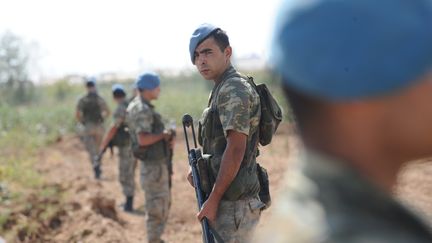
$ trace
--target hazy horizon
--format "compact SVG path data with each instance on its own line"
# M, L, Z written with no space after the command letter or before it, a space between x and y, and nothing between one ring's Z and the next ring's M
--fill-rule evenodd
M0 33L8 30L21 37L27 42L37 43L37 65L32 70L30 75L36 79L41 79L69 74L96 75L109 72L120 73L132 73L147 69L190 70L194 68L189 58L188 45L190 35L198 25L205 22L215 24L228 32L235 57L240 58L250 55L255 55L265 60L268 58L268 48L273 26L274 16L279 0L271 0L263 2L237 1L221 0L217 2L200 0L170 1L166 0L156 1L115 0L102 2L81 0L67 1L42 0L38 1L14 0L0 0L2 7L0 11Z

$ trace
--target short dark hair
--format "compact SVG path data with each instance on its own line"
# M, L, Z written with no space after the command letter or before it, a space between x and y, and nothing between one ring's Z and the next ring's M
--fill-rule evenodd
M123 98L127 95L126 94L123 90L116 89L118 90L113 91L113 97L116 98Z
M86 87L88 88L95 87L95 83L90 81L88 82L86 82Z
M307 128L307 124L317 119L322 115L324 104L324 102L316 98L299 92L289 87L285 86L283 87L285 95L295 119L298 127L303 134Z
M209 38L213 37L216 43L222 52L229 46L230 46L229 39L229 38L225 31L221 30L222 29L217 29L211 33L208 37L199 42L197 46L201 44L201 43Z

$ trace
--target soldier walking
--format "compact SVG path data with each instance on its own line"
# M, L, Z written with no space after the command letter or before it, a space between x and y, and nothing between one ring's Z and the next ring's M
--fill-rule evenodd
M112 87L113 100L117 103L117 107L113 114L113 123L101 144L100 149L100 153L104 152L110 144L118 148L119 167L119 179L125 198L124 211L129 212L133 212L133 203L135 187L135 176L136 160L132 155L129 131L128 127L126 124L126 116L128 103L125 90L121 84L115 84Z
M100 162L98 161L97 157L104 132L104 119L110 115L109 109L104 99L98 95L96 87L96 80L93 78L89 78L85 84L87 91L86 95L79 99L76 109L76 120L83 126L83 132L81 137L89 156L96 180L100 178L101 174Z

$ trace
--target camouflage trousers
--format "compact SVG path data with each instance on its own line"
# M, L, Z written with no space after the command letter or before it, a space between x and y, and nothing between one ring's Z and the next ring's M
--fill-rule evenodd
M248 199L233 201L222 200L219 205L216 221L213 223L213 227L226 243L245 243L250 242L255 228L259 221L261 213L261 209L265 204L261 202L258 197L254 197Z
M152 163L141 161L141 185L145 193L145 205L146 215L147 235L149 243L161 243L161 236L165 228L168 218L169 210L171 202L170 203L171 198L168 179L168 170L165 160L159 161L152 161Z
M100 162L96 160L95 159L99 152L99 148L101 144L103 136L104 136L104 128L102 124L98 125L99 124L86 124L84 129L84 133L82 134L81 138L89 155L89 157L93 167L99 165Z
M120 146L118 147L119 169L119 180L122 187L123 193L126 197L130 196L134 196L135 186L135 170L137 163L136 159L133 157L130 145L125 145L127 146Z

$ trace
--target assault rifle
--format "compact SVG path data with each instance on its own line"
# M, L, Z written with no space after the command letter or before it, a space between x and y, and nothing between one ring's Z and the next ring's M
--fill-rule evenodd
M201 210L202 206L207 199L209 195L204 192L201 187L201 183L198 166L198 159L201 155L201 150L197 146L196 138L195 133L193 122L193 118L189 115L185 114L182 119L183 126L186 143L188 155L188 159L192 172L193 182L197 199L198 209ZM203 243L214 243L216 242L223 243L223 241L217 232L214 231L210 226L207 218L204 218L201 222L202 229L203 233ZM190 148L188 135L187 130L190 126L193 138L194 148Z

